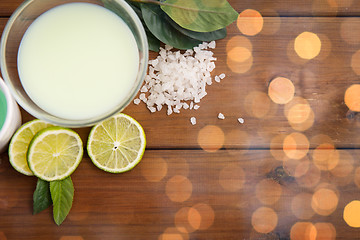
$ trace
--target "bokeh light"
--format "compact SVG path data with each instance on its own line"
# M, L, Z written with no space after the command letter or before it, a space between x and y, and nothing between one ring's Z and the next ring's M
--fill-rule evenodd
M0 231L0 240L7 240L7 238L4 232Z
M248 113L252 116L258 118L265 118L268 114L271 108L271 101L266 93L258 91L252 91L245 97L244 106Z
M304 175L309 171L310 167L310 160L307 158L309 157L305 157L301 159L290 159L286 161L283 162L283 167L286 172L291 176L298 178Z
M203 203L199 203L190 208L188 214L188 219L189 223L194 229L199 230L203 230L207 229L213 225L215 217L215 213L213 209L209 204Z
M354 178L354 182L359 189L360 187L360 167L358 167L355 169Z
M345 221L350 227L359 228L360 226L360 201L358 200L353 200L345 206L343 214L343 217Z
M317 236L317 230L315 226L310 222L297 222L291 227L290 234L290 239L293 240L316 240Z
M246 175L244 171L241 167L236 164L230 164L222 169L220 172L219 177L219 182L220 184L225 190L233 192L240 190L243 186L245 182L246 178Z
M246 73L252 67L253 61L252 51L253 49L252 44L248 38L244 36L237 35L229 39L226 45L227 59L227 64L228 66L233 72L241 74L242 73Z
M251 55L250 57L243 61L240 61L242 62L232 60L230 57L227 57L227 65L231 70L231 71L235 73L242 74L248 72L251 68L253 64L253 56Z
M297 36L294 43L294 47L295 51L301 58L309 60L314 58L318 55L319 55L321 48L321 41L319 37L314 33L310 32L303 32Z
M263 15L261 16L272 16L270 17L263 18L263 27L260 33L260 34L267 35L273 35L277 33L280 28L281 24L281 19L279 15L275 10L271 9L264 9L259 12Z
M159 236L158 240L188 240L189 238L188 234L186 233L181 232L175 227L167 227L164 232Z
M81 236L64 236L60 237L60 240L83 240L85 239Z
M261 14L257 11L252 9L246 9L239 14L237 21L237 26L241 33L245 35L252 36L257 35L262 30L263 26L263 18Z
M272 208L266 207L259 207L252 215L251 222L253 227L257 232L262 233L268 233L274 230L278 223L278 217L276 213Z
M327 216L331 214L336 210L338 203L339 199L337 195L333 190L326 188L320 188L314 193L312 197L311 206L316 213L323 216Z
M360 112L360 84L354 84L347 88L344 98L345 103L347 106L351 111Z
M282 189L281 185L277 182L271 179L263 179L263 180L259 182L256 186L256 196L259 201L265 205L271 205L277 202L280 198L282 194Z
M283 144L284 140L287 135L283 134L280 134L273 137L270 143L270 152L271 154L276 160L281 161L287 161L288 159L288 158L283 150Z
M294 159L300 159L304 157L305 157L309 150L309 142L307 138L304 134L296 132L295 132L288 135L284 138L283 146L283 150L285 153L287 157Z
M199 131L197 141L198 139L198 143L202 149L208 152L215 152L221 148L223 147L224 141L225 138L224 133L220 127L213 125L207 125Z
M339 161L335 168L331 169L330 172L331 172L333 176L343 178L341 177L346 177L350 175L352 172L354 168L354 160L351 154L348 152L344 150L340 151L339 152L340 156L339 157Z
M338 7L345 8L349 7L353 4L353 0L335 0L338 6Z
M175 216L175 225L177 229L181 232L188 233L190 233L201 227L194 224L192 225L196 225L194 227L189 223L189 219L196 219L192 221L200 223L201 221L201 216L196 210L189 207L184 207L177 211L177 212ZM191 213L191 217L190 215Z
M331 223L323 222L319 222L314 225L317 231L317 236L316 240L335 240L336 238L336 230L333 224Z
M147 158L146 161L142 161L141 165L140 166L143 177L148 181L153 182L158 182L162 180L167 174L168 170L168 165L166 161L162 158Z
M333 142L332 138L325 134L318 134L316 135L312 137L311 136L310 143L312 144L318 146L316 145L326 144L334 146L334 140Z
M313 0L312 3L312 14L317 17L322 16L330 17L330 16L334 17L337 15L338 7L336 0Z
M316 186L319 182L321 178L321 171L312 163L310 163L309 168L306 173L300 176L301 177L296 177L296 181L300 187L312 188Z
M358 75L360 75L360 50L356 51L352 56L351 61L351 66L354 72Z
M242 47L234 47L228 52L227 53L228 58L235 62L244 62L250 58L251 58L252 54L248 48Z
M315 213L311 207L312 194L303 192L298 194L292 199L291 204L291 209L293 214L299 219L306 220L306 219L310 219Z
M360 37L359 39L360 31L360 19L358 18L343 18L340 29L340 33L343 40L349 44L351 44L356 45L360 43Z
M310 128L313 124L315 119L315 115L310 105L307 100L301 97L294 97L292 101L286 104L284 108L284 114L286 117L289 123L294 130L300 131L304 131Z
M279 104L285 104L289 102L293 99L295 93L295 89L294 85L291 80L288 79L283 77L277 77L272 80L271 81L268 88L268 94L271 100L276 103Z
M324 143L319 145L313 150L312 155L313 161L316 167L317 167L321 170L326 171L331 170L335 168L339 162L339 157L340 155L338 150L336 150L334 145L329 143Z
M245 36L237 35L230 38L226 45L226 52L230 52L233 48L238 47L245 48L250 52L252 52L253 49L251 41L246 37Z
M180 175L175 175L177 176L173 176L171 179L170 178L166 184L166 188L165 190L167 195L171 201L176 202L183 202L187 200L191 197L192 193L192 184L188 178L184 176Z

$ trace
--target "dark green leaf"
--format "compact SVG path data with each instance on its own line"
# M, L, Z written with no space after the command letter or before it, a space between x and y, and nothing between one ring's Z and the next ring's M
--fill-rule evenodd
M197 39L197 40L209 42L210 41L222 39L226 37L227 33L227 32L226 28L225 28L210 32L197 32L193 31L183 28L180 26L169 17L167 15L167 21L176 29L183 34L189 36L190 38Z
M71 209L74 195L74 189L71 177L69 177L63 180L54 181L50 182L50 188L51 196L53 204L53 218L57 225L60 225L66 218Z
M221 29L225 27L234 22L237 18L238 14L231 6L226 0L166 0L161 3L161 9L178 24L182 27L186 29L198 32L210 32Z
M49 182L39 179L38 179L37 183L36 188L33 195L33 213L34 215L48 208L52 203L50 192L50 189Z
M146 25L153 35L158 39L164 43L173 47L180 49L190 49L196 46L202 42L191 38L190 38L176 30L166 19L165 14L161 9L159 5L145 4L141 4L142 15Z
M138 16L141 21L146 33L147 37L148 44L149 50L153 51L158 52L160 47L160 42L147 28L142 16L140 3L136 2L131 2L130 0L126 0L127 3L131 6L134 11ZM107 0L102 0L104 4L105 7L110 10L117 14L117 15L121 17L121 11L109 1Z

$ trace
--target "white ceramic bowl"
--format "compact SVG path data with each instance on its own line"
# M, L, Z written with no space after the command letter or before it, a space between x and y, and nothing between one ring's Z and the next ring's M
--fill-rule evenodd
M7 113L5 121L1 129L0 130L0 153L4 152L12 136L16 130L20 127L21 123L21 114L18 106L16 102L10 93L9 89L8 88L2 79L0 77L0 89L4 94L6 99L7 105Z

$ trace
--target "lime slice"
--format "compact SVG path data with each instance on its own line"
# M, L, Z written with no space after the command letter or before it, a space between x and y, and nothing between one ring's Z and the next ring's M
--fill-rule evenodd
M26 155L30 142L37 132L45 128L52 126L54 126L42 120L37 119L26 123L19 128L13 136L10 143L8 152L9 156L9 160L14 169L23 174L30 176L34 175L28 166Z
M60 127L49 127L38 132L31 141L27 153L27 158L29 167L34 174L36 176L46 181L50 181L61 180L71 175L80 163L83 155L83 145L80 136L72 130Z
M120 113L94 126L91 131L88 139L87 148L88 154L94 164L99 168L105 171L113 173L120 173L133 169L140 161L144 153L146 144L146 140L144 131L140 124L134 119L126 114Z

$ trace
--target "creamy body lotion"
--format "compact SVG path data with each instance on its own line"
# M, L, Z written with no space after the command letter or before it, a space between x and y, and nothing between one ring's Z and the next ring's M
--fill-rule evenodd
M18 54L18 70L21 82L30 98L41 108L51 114L66 119L79 120L97 117L109 112L122 102L129 95L137 76L139 65L139 56L136 41L131 31L124 21L114 13L107 9L97 5L88 3L70 3L55 7L42 14L30 25L21 42Z

